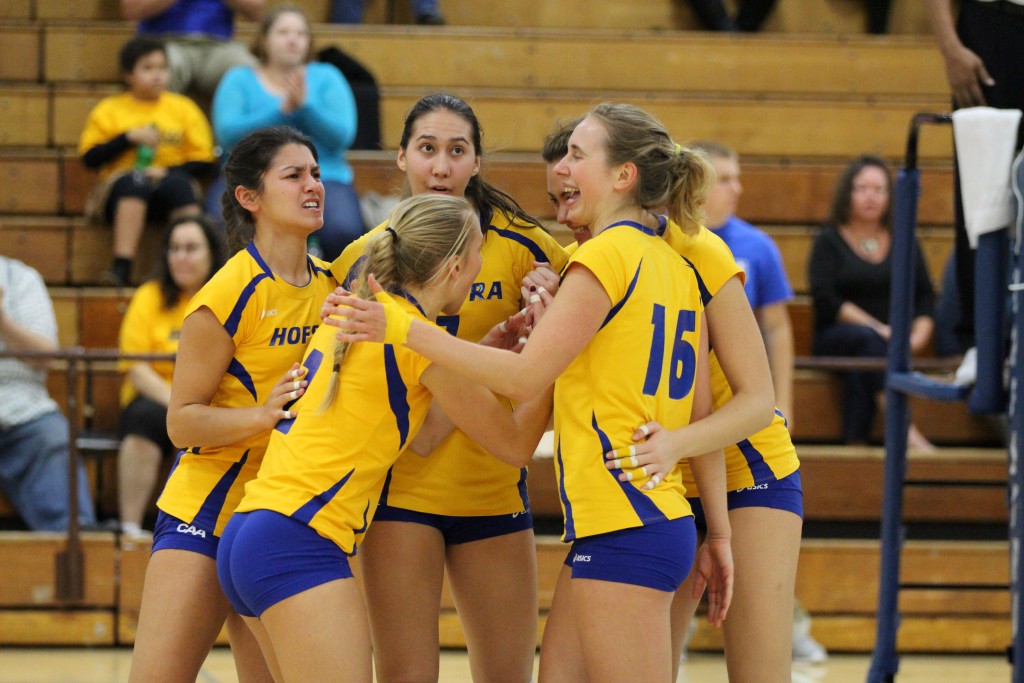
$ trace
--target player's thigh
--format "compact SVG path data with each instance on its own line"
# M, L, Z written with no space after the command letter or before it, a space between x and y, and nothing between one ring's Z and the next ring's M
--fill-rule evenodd
M225 620L229 607L219 584L214 559L189 550L165 549L152 554L147 568L129 681L190 681L195 681L203 663Z
M673 593L648 587L616 582L588 579L572 579L572 602L575 625L579 635L586 677L590 683L613 683L629 680L643 681L653 683L669 683L673 668L671 658L670 610ZM610 634L635 634L621 647L610 647Z
M530 681L536 645L538 617L536 547L532 529L449 546L447 552L448 577L460 620L465 633L474 680L482 682L513 681Z
M301 681L311 683L370 683L372 679L370 632L362 596L354 579L338 579L314 587L280 601L264 611L259 617L273 644L273 649L285 681Z
M788 681L790 677L793 601L802 525L800 517L788 511L761 507L747 507L730 510L733 535L732 542L735 566L734 600L723 628L727 660L731 679L741 683L745 681Z
M573 613L571 568L564 564L559 573L549 612L546 620L540 652L539 683L582 683L586 682L581 642L575 626L575 618Z
M428 525L410 522L375 521L370 527L358 554L373 638L378 680L393 681L437 680L439 663L439 611L445 559L444 541L440 531Z

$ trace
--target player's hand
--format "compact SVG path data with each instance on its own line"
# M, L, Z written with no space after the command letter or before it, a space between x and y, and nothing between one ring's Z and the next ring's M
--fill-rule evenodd
M527 326L532 330L537 324L553 301L553 293L549 292L544 286L529 285L521 288L522 301L524 302L524 306L521 312L526 316L525 319Z
M160 141L160 131L154 126L148 125L130 129L126 132L126 136L130 142L137 146L146 145L152 147L156 147Z
M648 490L656 488L675 467L680 457L670 437L671 432L664 429L659 423L652 421L638 427L633 436L634 445L619 448L605 454L606 466L610 470L622 470L618 475L619 481L631 481L647 479L641 488Z
M279 381L273 388L267 401L263 407L267 416L267 429L271 428L282 419L290 419L296 416L295 411L284 408L302 396L309 382L302 378L306 373L306 368L298 363L294 363L291 368Z
M527 325L527 309L524 308L500 323L492 327L479 342L480 345L519 352L524 346L533 328Z
M523 279L522 286L527 289L531 286L544 289L554 296L557 292L559 286L560 280L559 274L546 262L534 261L533 265L534 267Z
M328 294L324 303L322 306L320 316L322 321L333 326L337 326L337 320L332 322L329 316L341 316L340 311L342 306L341 302L343 298L351 296L351 292L339 285L332 293Z
M395 345L401 345L405 343L413 319L377 282L373 274L368 275L368 284L375 300L371 301L349 296L340 298L341 307L337 312L343 319L331 324L342 330L335 336L339 341L348 342L369 341Z
M709 537L697 550L694 563L695 578L692 595L693 599L699 599L706 587L708 594L708 620L714 627L720 627L725 619L732 599L734 576L734 569L730 541L726 539Z

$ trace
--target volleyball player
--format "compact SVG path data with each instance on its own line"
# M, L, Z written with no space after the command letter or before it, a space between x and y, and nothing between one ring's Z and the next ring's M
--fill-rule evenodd
M173 443L186 448L179 454L161 496L151 558L147 568L130 680L141 682L168 681L193 683L225 620L241 683L272 680L252 634L229 606L217 580L215 560L219 538L248 481L254 478L274 424L292 414L287 405L303 393L306 382L298 362L319 322L321 303L337 284L324 263L306 255L306 237L323 225L323 193L315 149L309 139L291 128L280 127L257 130L238 143L226 165L225 217L235 242L245 246L191 299L182 328L168 411L168 433Z

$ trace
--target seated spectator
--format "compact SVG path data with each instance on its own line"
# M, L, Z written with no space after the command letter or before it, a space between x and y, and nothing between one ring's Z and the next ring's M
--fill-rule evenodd
M239 66L227 73L214 96L213 119L215 134L225 156L247 134L259 128L275 125L289 125L308 135L314 142L319 156L320 176L324 185L324 226L310 237L310 246L315 255L329 261L337 257L345 246L365 232L358 197L353 185L353 172L345 157L354 139L357 125L356 105L351 88L337 69L330 64L310 62L311 50L310 26L304 11L293 5L280 5L266 12L254 44L254 51L259 60L258 67ZM209 189L207 201L208 212L219 219L222 213L220 206L225 183L221 176Z
M62 531L67 529L69 522L68 478L70 450L68 422L48 393L46 382L48 361L40 361L0 358L0 487L30 530ZM57 327L53 306L42 278L34 269L16 260L0 256L0 349L7 351L52 351L58 348ZM84 467L79 463L77 488L79 524L86 527L95 525L96 519Z
M164 223L178 215L198 212L199 192L194 180L211 170L213 160L212 135L208 122L199 107L185 96L167 92L167 60L164 45L153 37L137 36L127 42L119 53L120 67L129 91L104 98L90 112L79 142L79 152L86 167L100 170L100 182L87 203L86 213L113 226L113 263L105 278L110 284L125 285L130 283L132 267L146 222Z
M121 0L122 17L128 20L138 21L137 33L166 40L171 74L169 88L172 92L189 93L205 104L208 104L222 76L233 66L255 63L245 45L232 41L235 12L252 21L259 21L265 0Z
M365 0L332 0L331 9L331 19L332 23L349 24L361 24L363 17ZM444 25L445 21L439 10L438 0L409 0L410 10L416 24L425 25Z
M130 302L121 327L119 349L122 354L153 354L176 353L186 308L191 298L225 262L226 254L222 233L208 218L198 215L182 216L172 222L164 234L163 253L156 278L140 286ZM157 479L162 458L176 452L167 435L166 418L174 364L169 361L123 361L120 368L125 375L121 393L122 410L119 423L118 487L121 531L130 535L141 535L143 519Z
M878 157L864 156L852 162L842 174L837 184L828 222L814 242L808 268L815 322L813 353L819 356L885 357L891 332L889 325L891 273L891 177L885 162ZM844 440L848 443L867 443L876 407L880 408L884 399L884 372L845 372ZM914 316L909 338L912 351L919 354L929 344L933 329L934 291L919 243L915 250L916 279L914 292ZM932 451L935 447L911 424L907 441L911 448Z
M731 17L726 8L724 0L688 0L688 3L698 19L707 30L727 32L754 32L759 30L761 26L776 4L776 0L740 0L738 13L735 17Z

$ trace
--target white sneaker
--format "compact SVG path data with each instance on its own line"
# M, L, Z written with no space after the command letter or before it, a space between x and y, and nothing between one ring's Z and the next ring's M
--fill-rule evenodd
M961 386L975 385L977 373L977 351L976 347L971 347L964 355L962 362L956 371L954 377L954 383Z
M814 664L824 663L828 658L827 650L808 633L798 637L794 634L792 649L792 660L797 663Z
M817 664L825 662L828 658L827 650L810 635L811 620L810 614L798 603L794 603L792 655L792 660L798 663Z

